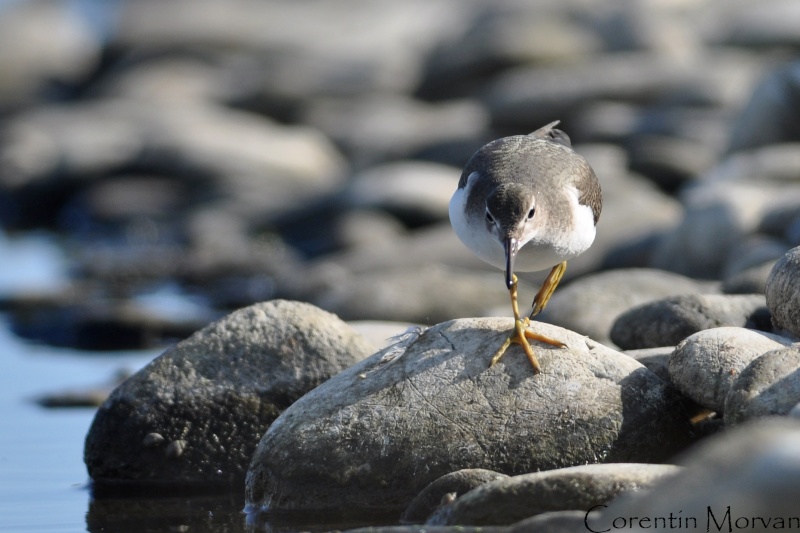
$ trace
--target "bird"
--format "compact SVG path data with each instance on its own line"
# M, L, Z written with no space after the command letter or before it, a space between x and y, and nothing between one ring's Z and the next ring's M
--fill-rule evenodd
M565 343L533 331L529 322L544 309L564 274L568 261L586 251L594 242L597 224L602 208L602 194L599 181L589 163L573 149L569 135L556 127L561 121L554 121L527 135L514 135L493 140L473 154L464 167L456 190L449 203L449 217L456 236L479 258L505 272L505 283L509 292L514 318L514 329L490 360L489 367L499 362L511 344L519 344L533 367L534 374L541 372L541 366L529 342L536 341L563 348ZM533 301L531 314L521 318L518 302L518 283L515 268L523 273L551 269Z

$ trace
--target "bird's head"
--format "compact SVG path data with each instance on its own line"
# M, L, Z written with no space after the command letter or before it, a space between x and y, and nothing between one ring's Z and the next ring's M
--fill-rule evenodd
M486 197L485 222L487 229L502 246L505 254L505 278L507 287L511 287L513 283L513 264L518 251L533 238L537 230L536 203L535 195L528 189L518 184L511 183L499 186Z

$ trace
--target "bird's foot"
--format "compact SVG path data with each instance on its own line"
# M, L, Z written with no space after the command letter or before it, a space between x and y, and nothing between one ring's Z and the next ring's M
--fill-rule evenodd
M559 347L565 347L564 343L533 331L530 327L530 320L527 318L516 318L514 330L510 336L506 339L500 349L495 353L490 362L489 367L493 366L502 358L506 351L512 343L520 345L525 353L533 368L535 373L541 372L541 367L535 354L528 340L536 341Z

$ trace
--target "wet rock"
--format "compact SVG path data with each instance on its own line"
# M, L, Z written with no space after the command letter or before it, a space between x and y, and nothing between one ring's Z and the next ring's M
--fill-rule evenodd
M791 344L790 340L763 332L737 327L719 327L701 331L690 336L680 343L669 358L669 373L672 381L680 391L702 406L720 413L724 411L726 398L733 384L747 365L766 352Z
M731 386L725 402L725 425L739 424L746 420L774 415L787 415L800 401L800 347L794 346L768 351L751 362L738 376Z
M532 329L565 342L567 347L555 348L535 343L543 372L535 376L520 349L512 347L498 365L487 369L487 361L507 336L511 321L496 317L445 322L373 355L320 386L287 409L262 438L247 476L247 499L249 511L300 512L316 509L402 510L428 484L446 473L465 468L483 468L511 475L588 463L661 461L685 445L689 437L687 423L670 388L634 360L575 333L551 325L534 323Z
M630 309L617 317L611 329L611 340L624 349L637 349L676 345L690 335L702 330L726 326L750 327L750 317L764 307L764 296L758 295L684 294L646 303Z
M277 300L258 304L239 310L197 332L157 358L118 387L98 411L87 436L84 457L89 473L96 485L146 486L150 484L225 487L242 482L248 462L259 438L281 411L306 392L333 375L371 353L372 346L333 315L303 303ZM155 432L162 436L161 445L154 445L150 436Z
M767 281L765 294L767 305L772 315L772 321L776 328L787 330L796 337L800 337L800 289L797 284L800 279L800 247L791 250L778 260L771 272Z
M680 472L680 468L673 465L616 463L612 464L592 464L521 475L485 484L458 498L428 523L454 525L492 525L511 524L532 516L546 512L570 510L586 510L595 505L606 503L622 493L644 489Z
M610 337L612 326L619 315L638 305L665 297L679 294L703 292L709 289L710 285L668 272L651 269L620 269L586 276L556 290L547 307L537 318L575 331L587 335L594 340L610 346L614 346Z
M709 438L680 457L677 462L685 468L677 475L665 480L648 490L620 497L605 509L596 509L586 517L588 525L597 532L609 529L613 520L618 519L617 526L621 526L624 519L626 531L670 531L678 528L704 530L751 529L755 531L773 530L779 519L783 520L782 528L788 528L790 517L797 517L796 503L800 498L800 467L800 422L789 419L782 420L773 419L752 423L748 423ZM649 523L631 519L630 517L650 517ZM753 517L760 517L771 522L767 525Z
M166 297L162 309L155 309L147 303L146 295L138 295L127 299L108 295L99 283L76 283L73 287L60 292L22 294L2 299L0 306L10 311L10 327L18 336L57 346L97 351L144 349L162 347L177 338L184 338L214 319L217 315L202 305L181 305L180 296L172 300L174 306L167 311ZM172 312L177 308L179 313Z
M496 480L508 478L508 476L493 471L481 469L466 469L447 474L432 482L419 493L409 505L401 517L401 522L410 523L424 523L431 514L439 508L477 487Z

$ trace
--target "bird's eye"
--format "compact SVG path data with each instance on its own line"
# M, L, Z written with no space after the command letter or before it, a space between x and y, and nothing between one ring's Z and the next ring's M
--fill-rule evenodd
M527 217L529 220L533 218L535 213L535 209L532 209L528 212Z
M486 212L486 221L492 224L495 222L494 218L488 210Z

